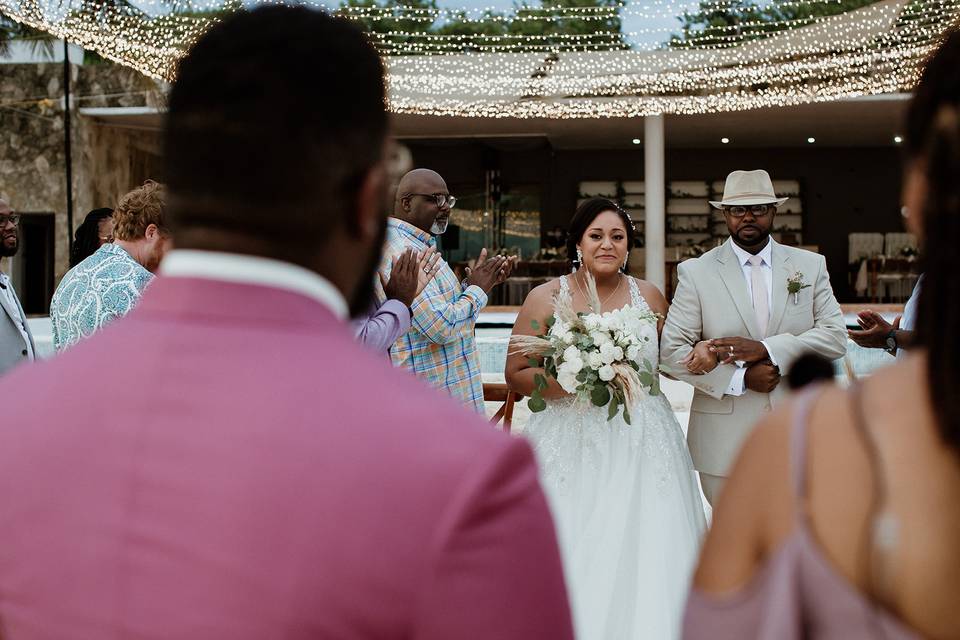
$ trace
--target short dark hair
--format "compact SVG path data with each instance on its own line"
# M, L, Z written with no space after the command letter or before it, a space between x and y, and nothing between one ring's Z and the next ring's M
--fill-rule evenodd
M628 252L634 247L634 228L633 223L628 214L616 203L610 199L599 197L594 197L582 201L576 210L571 220L567 240L567 247L568 257L575 268L580 266L576 254L577 245L592 222L602 213L606 211L612 211L620 217L624 224L626 231Z
M960 136L960 32L952 31L925 67L908 111L906 131L907 152L912 159L924 158L927 189L922 213L923 243L921 257L924 273L918 305L916 326L917 340L927 351L927 386L941 437L955 452L960 453L960 365L960 334L955 330L960 324L960 278L956 277L956 244L960 239Z
M90 211L76 230L72 247L70 253L69 263L71 268L75 266L95 252L100 247L99 234L99 221L110 218L114 211L109 208L99 208Z
M164 138L166 179L170 192L170 227L179 246L182 232L228 231L234 236L259 239L282 249L291 259L317 251L353 206L366 175L382 158L388 125L385 103L384 70L380 57L363 32L350 22L309 9L272 6L236 13L210 29L181 61L169 101Z

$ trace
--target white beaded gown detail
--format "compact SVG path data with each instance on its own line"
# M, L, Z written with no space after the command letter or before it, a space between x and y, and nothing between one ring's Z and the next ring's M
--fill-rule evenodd
M663 394L643 397L630 411L632 425L625 424L621 413L608 422L607 410L570 397L548 401L546 410L532 415L524 433L534 446L541 471L541 478L556 524L578 640L664 640L679 638L682 612L705 525L703 509L693 466L681 428ZM655 364L660 359L656 325L652 322L642 327L644 358ZM650 311L634 279L630 277L631 299L633 306ZM561 279L561 292L569 292L566 276Z

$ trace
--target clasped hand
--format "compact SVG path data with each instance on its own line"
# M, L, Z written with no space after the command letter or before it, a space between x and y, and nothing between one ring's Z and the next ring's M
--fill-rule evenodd
M768 359L769 355L762 342L740 337L730 337L707 340L698 342L688 355L681 361L690 373L699 374L705 374L711 372L718 363L731 364L739 361L748 365L757 363Z

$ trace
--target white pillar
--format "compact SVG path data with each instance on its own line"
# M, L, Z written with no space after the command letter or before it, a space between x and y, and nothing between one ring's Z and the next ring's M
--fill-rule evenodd
M645 124L644 150L645 154L645 254L646 280L665 292L665 186L664 115L652 115L644 118Z

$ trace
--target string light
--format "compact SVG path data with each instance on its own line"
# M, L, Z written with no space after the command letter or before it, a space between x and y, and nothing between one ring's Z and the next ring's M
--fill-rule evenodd
M315 2L309 4L360 21L397 25L443 21L454 23L498 22L509 30L494 34L448 34L398 28L369 34L385 58L391 110L401 113L478 117L559 118L630 117L664 113L692 114L791 105L909 90L915 83L921 63L960 15L960 0L881 1L849 13L769 22L746 16L739 24L686 33L680 47L630 40L673 30L654 27L623 33L599 22L595 32L580 34L510 33L509 24L564 19L617 21L628 15L653 17L689 11L721 11L732 7L739 15L751 11L726 0L706 4L665 1L644 4L626 3L600 7L551 7L517 10L511 15L498 14L494 7L467 10L414 7L334 7ZM0 0L0 13L159 79L172 80L179 57L218 18L216 14L182 14L162 0L147 0L136 7L129 4L103 4L101 0L83 0L72 6L50 0ZM839 4L839 0L792 0L765 6L779 9Z

